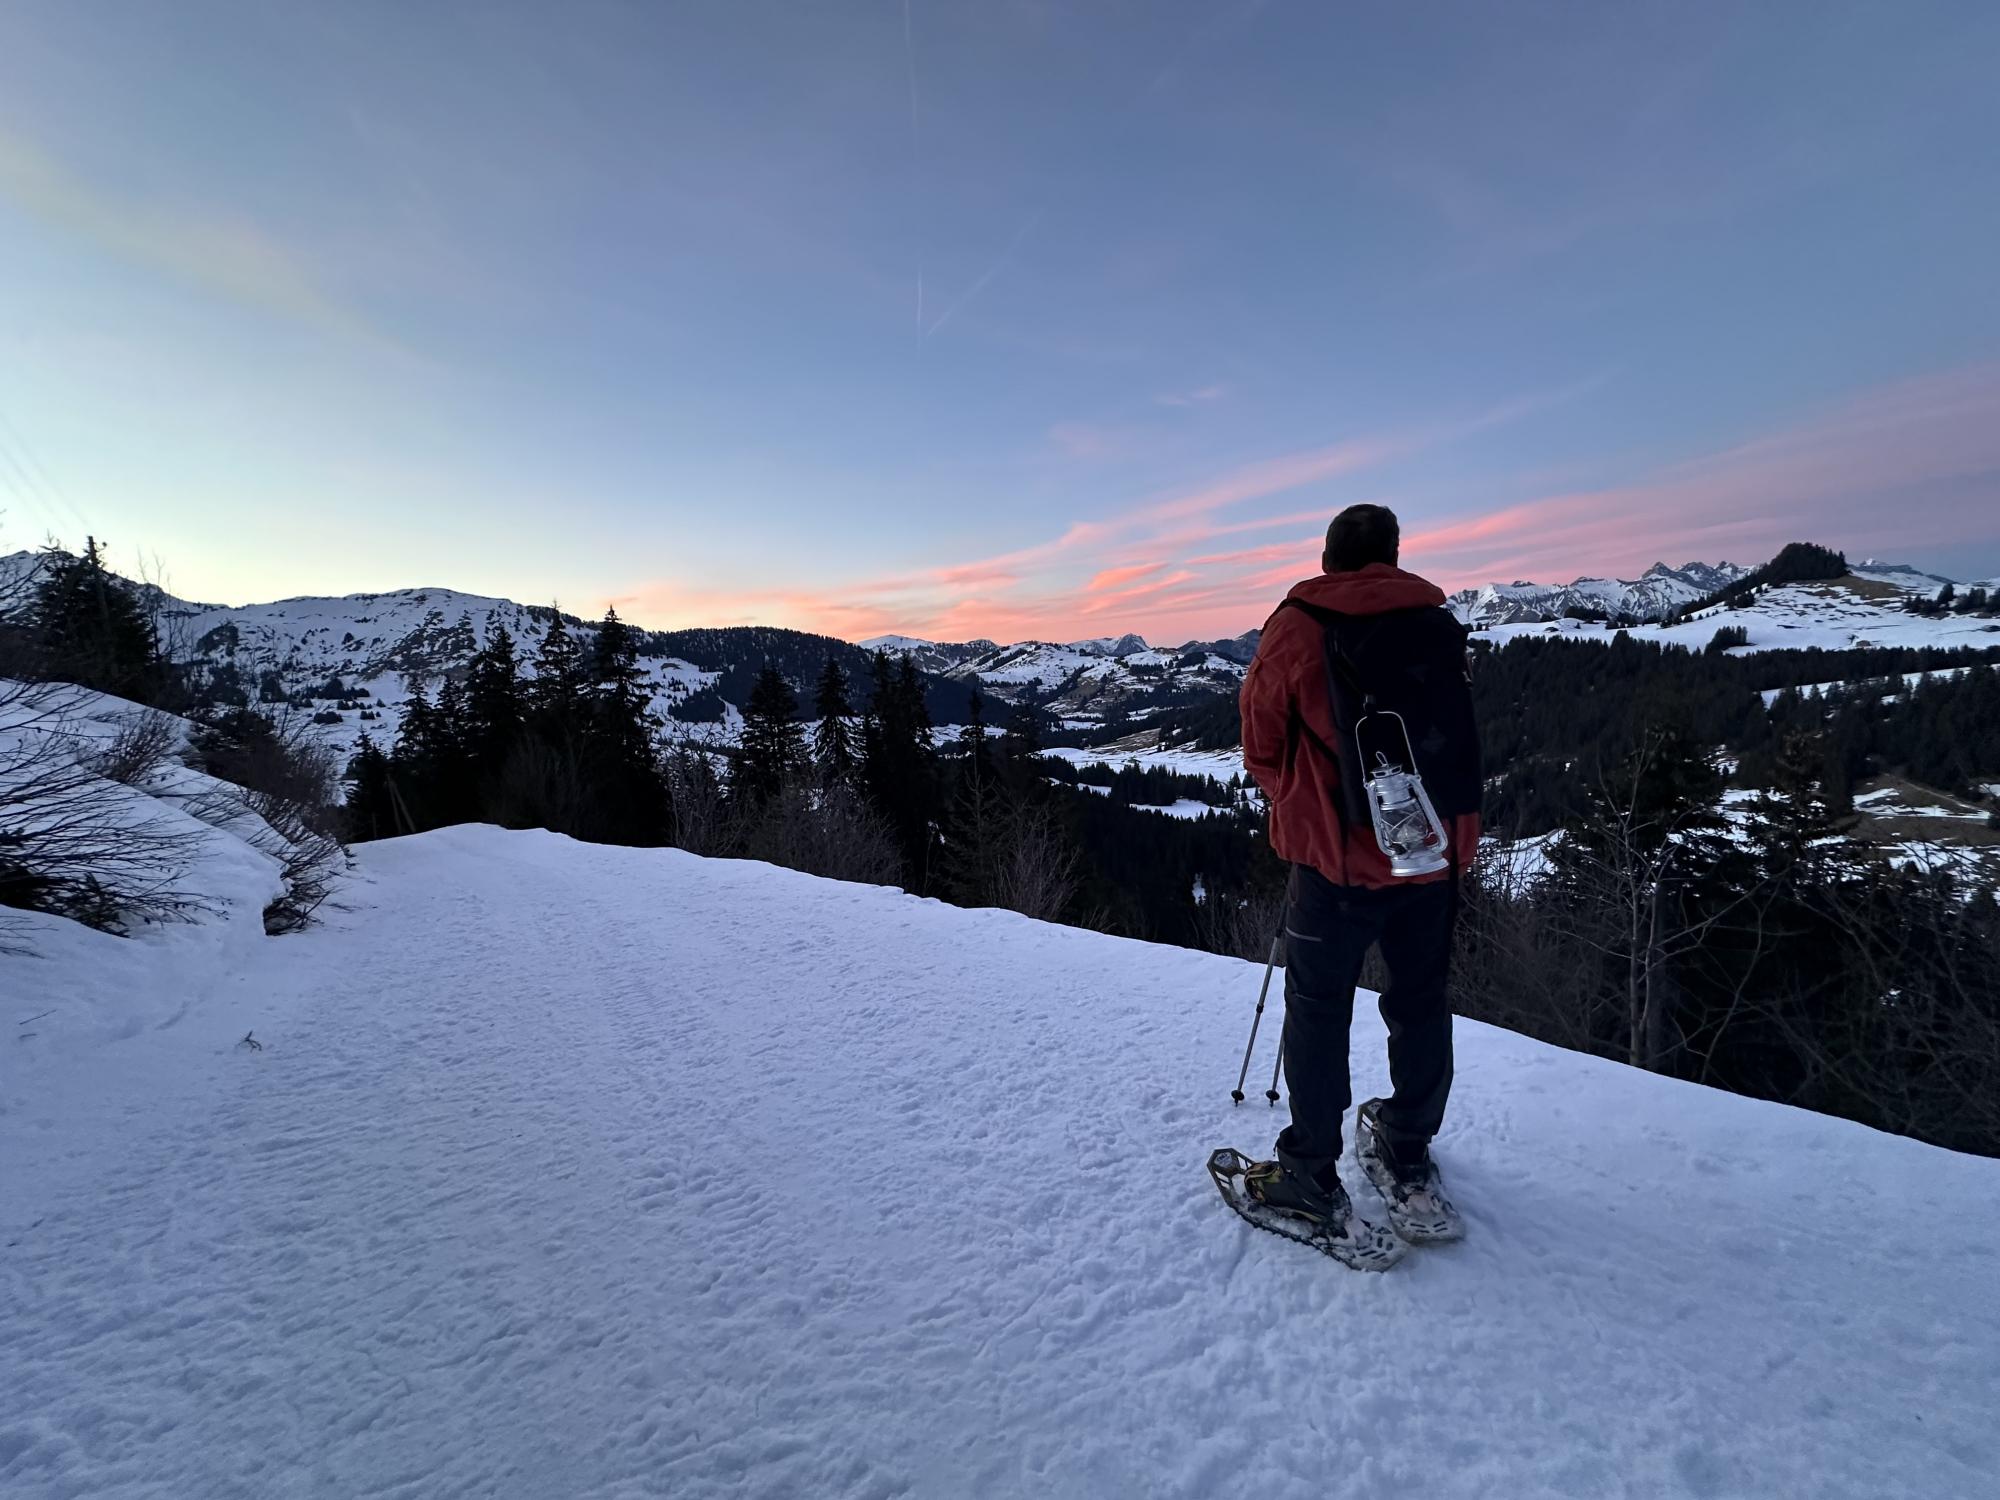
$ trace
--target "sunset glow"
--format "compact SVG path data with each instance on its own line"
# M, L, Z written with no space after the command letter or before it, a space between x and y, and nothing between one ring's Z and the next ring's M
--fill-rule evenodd
M0 21L0 274L12 357L0 363L0 551L91 534L186 597L228 601L438 584L670 626L769 623L835 634L1062 639L1137 631L1167 644L1248 630L1317 562L1327 518L1356 500L1390 504L1403 516L1406 564L1446 586L1638 572L1656 561L1758 561L1798 539L1977 579L2000 573L2000 305L1989 284L2000 210L1989 59L2000 46L2000 14L1965 5L1825 27L1804 0L1743 15L1675 10L1604 29L1594 6L1459 16L1307 6L917 4L874 7L535 10L473 26L449 4L396 13L210 1L124 12L30 0Z

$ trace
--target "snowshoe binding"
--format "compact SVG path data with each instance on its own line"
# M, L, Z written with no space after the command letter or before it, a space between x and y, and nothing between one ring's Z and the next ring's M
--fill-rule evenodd
M1383 1132L1380 1119L1381 1099L1371 1099L1356 1112L1355 1147L1358 1165L1383 1198L1392 1229L1411 1244L1444 1243L1462 1238L1466 1229L1461 1215L1443 1191L1440 1174L1426 1148L1418 1161L1399 1159Z
M1402 1257L1406 1247L1391 1231L1355 1215L1345 1190L1336 1180L1330 1191L1290 1171L1279 1161L1252 1161L1231 1148L1219 1148L1209 1157L1208 1170L1225 1202L1251 1225L1316 1249L1354 1270L1388 1270Z

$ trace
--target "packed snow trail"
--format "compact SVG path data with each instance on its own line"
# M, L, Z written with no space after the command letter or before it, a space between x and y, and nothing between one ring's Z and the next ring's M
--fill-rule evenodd
M345 908L314 933L235 948L206 989L129 996L135 1014L177 1019L5 1077L0 1108L0 1494L43 1496L764 1496L1991 1495L2000 1463L2000 1165L1669 1081L1464 1024L1451 1120L1437 1148L1471 1236L1367 1277L1245 1226L1219 1203L1202 1164L1214 1144L1264 1149L1278 1115L1226 1100L1259 972L1253 966L738 864L471 827L363 847ZM1356 1037L1358 1097L1382 1087L1379 1021ZM13 1020L32 962L0 957L0 989ZM1358 1204L1380 1210L1349 1163Z

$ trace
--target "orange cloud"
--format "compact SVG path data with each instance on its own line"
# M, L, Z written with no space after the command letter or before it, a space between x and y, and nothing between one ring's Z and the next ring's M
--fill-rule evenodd
M1427 520L1406 514L1405 564L1450 587L1530 576L1557 582L1585 573L1630 574L1656 560L1759 560L1790 539L1818 540L1856 552L2000 533L2000 365L1863 392L1840 406L1755 439L1610 487L1564 490L1485 511ZM1101 633L1107 617L1165 643L1237 634L1267 614L1290 583L1315 571L1325 506L1274 515L1229 513L1292 489L1357 472L1425 442L1443 440L1533 408L1528 401L1411 437L1365 439L1261 460L1099 518L1073 523L1048 540L989 557L825 588L703 592L663 584L640 592L646 624L757 619L854 639L891 632L943 639L1067 639ZM1246 534L1254 544L1229 550L1203 550L1217 537Z

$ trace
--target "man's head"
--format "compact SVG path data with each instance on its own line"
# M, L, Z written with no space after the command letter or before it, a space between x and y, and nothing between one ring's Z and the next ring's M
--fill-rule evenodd
M1400 533L1396 515L1386 507L1370 504L1357 504L1344 509L1335 516L1328 529L1322 563L1324 571L1331 573L1355 571L1374 563L1398 564Z

